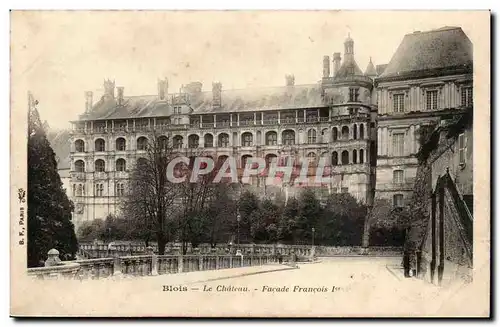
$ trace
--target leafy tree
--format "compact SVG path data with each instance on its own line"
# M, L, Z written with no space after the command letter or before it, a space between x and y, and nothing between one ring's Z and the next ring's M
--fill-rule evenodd
M74 226L71 220L74 207L72 202L68 199L59 175L57 171L57 165L54 152L51 147L41 123L36 107L36 103L30 94L29 98L30 108L28 126L28 190L27 194L28 200L28 267L41 266L47 257L47 252L52 248L58 249L62 260L74 258L78 247Z

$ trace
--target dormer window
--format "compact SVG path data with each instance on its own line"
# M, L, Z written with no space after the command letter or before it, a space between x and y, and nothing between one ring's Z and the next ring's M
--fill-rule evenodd
M347 70L348 75L354 75L354 66L349 66L348 65Z

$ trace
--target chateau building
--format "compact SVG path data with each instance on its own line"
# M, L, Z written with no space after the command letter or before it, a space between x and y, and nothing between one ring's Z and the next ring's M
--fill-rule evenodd
M288 158L297 164L302 157L307 157L315 164L323 157L326 161L333 180L327 185L316 185L323 195L335 192L349 192L362 202L366 202L373 198L376 130L375 124L376 112L373 82L376 72L372 62L364 74L354 60L354 42L349 36L344 45L344 61L336 52L331 63L328 55L323 58L323 79L316 84L296 85L293 75L287 75L284 87L231 90L223 90L222 83L212 83L212 92L202 92L202 83L194 82L183 87L180 93L168 93L168 79L158 80L158 94L149 96L125 96L124 87L115 87L114 81L106 80L104 84L105 94L94 104L91 91L86 93L86 110L77 121L72 121L71 150L71 195L75 203L74 221L77 226L82 221L105 217L110 213L118 213L120 200L127 188L127 179L137 160L145 156L145 147L152 132L167 137L179 152L188 155L196 148L218 160L231 156L237 158L238 167L244 167L249 157L263 157L268 162L275 158ZM251 180L251 185L258 192L266 193L271 189L282 188L265 184L265 176L257 176ZM292 193L298 188L285 185L287 195ZM308 175L314 180L315 171L313 166Z
M403 206L405 201L412 193L418 162L416 155L420 147L421 135L443 121L458 110L462 110L473 105L472 96L473 69L472 44L460 27L445 27L440 29L423 32L416 32L406 35L382 74L376 80L376 85L378 100L377 154L376 189L376 197L388 199L396 206Z
M423 126L439 120L441 114L472 104L472 44L460 28L445 28L427 32L418 32L406 35L388 65L374 65L371 60L363 73L355 61L354 42L350 36L345 40L343 59L338 52L322 58L323 78L315 84L296 85L294 75L287 75L283 87L225 90L220 82L212 83L212 92L203 92L201 82L193 82L182 87L179 93L169 93L167 78L158 81L156 95L126 96L124 87L115 87L115 81L104 80L104 95L94 104L92 92L86 92L86 110L72 126L70 141L70 194L75 204L74 222L77 227L82 221L104 218L109 214L118 214L120 201L126 193L129 174L139 159L145 156L145 147L152 134L166 136L179 153L188 155L194 151L201 151L217 160L231 156L237 158L238 168L242 168L250 157L266 158L266 163L275 158L287 158L295 163L306 156L316 163L322 158L327 161L331 182L327 184L314 185L320 196L338 192L348 192L364 203L372 206L374 197L388 199L399 207L411 195L417 164L416 154L419 148L419 132ZM282 188L265 184L265 174L251 178L250 187L261 194L267 194ZM293 194L298 188L284 184L284 192L288 195ZM309 173L312 182L316 174L313 166Z

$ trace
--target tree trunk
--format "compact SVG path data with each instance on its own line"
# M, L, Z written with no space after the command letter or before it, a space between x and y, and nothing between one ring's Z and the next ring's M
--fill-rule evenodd
M165 233L160 232L157 234L158 250L158 254L160 255L164 255L165 253L166 242L166 238L164 234Z

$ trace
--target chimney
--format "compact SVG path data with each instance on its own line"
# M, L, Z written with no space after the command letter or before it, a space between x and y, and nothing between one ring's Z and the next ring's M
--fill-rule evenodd
M124 92L124 87L117 87L117 104L119 105L123 105L124 100L123 96Z
M323 78L329 78L330 76L330 61L329 56L325 55L323 59Z
M165 100L166 96L168 93L168 79L166 78L163 80L158 79L158 96L160 100Z
M114 98L114 94L115 82L114 80L112 81L108 79L109 80L104 80L104 95L107 100L115 99Z
M91 111L92 111L93 105L93 92L91 91L86 91L85 94L85 98L86 102L85 107L85 112L87 113Z
M341 56L339 52L337 52L333 54L333 75L334 77L337 73L340 67L341 61Z
M221 98L222 84L219 82L213 82L212 85L212 93L213 97L212 106L215 108L221 107Z
M344 55L344 59L346 62L350 62L354 61L354 42L352 38L350 36L350 32L344 43L344 48L345 52Z
M286 85L287 87L294 86L295 80L294 75L286 75L285 77L286 81Z

